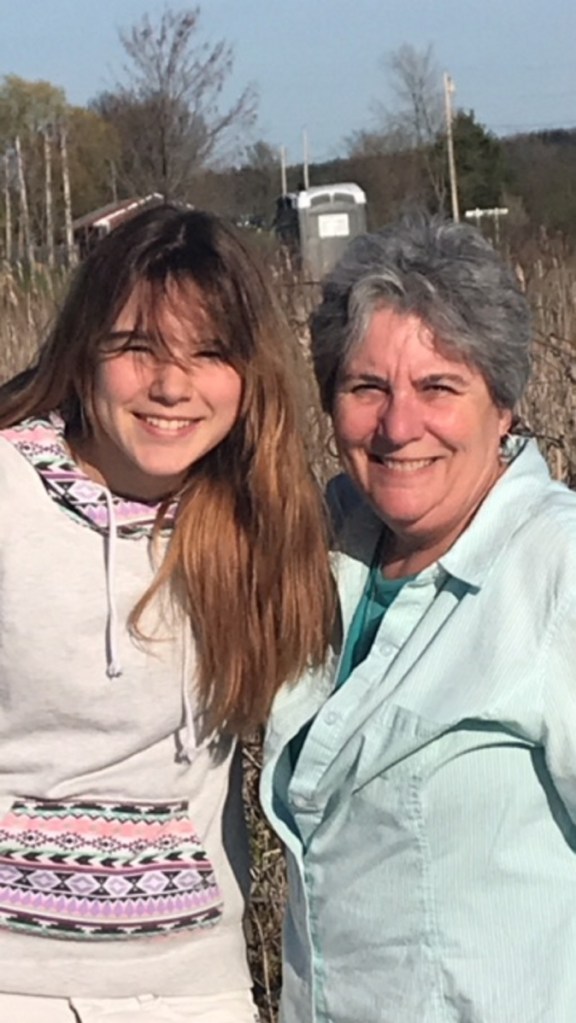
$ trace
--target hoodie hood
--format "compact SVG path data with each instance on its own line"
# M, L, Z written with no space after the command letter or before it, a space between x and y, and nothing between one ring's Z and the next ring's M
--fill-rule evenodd
M88 477L73 459L65 440L65 425L61 416L55 412L46 417L31 417L0 432L35 469L40 476L49 495L65 512L77 521L105 535L108 533L110 518L110 502L112 503L117 534L122 537L151 536L161 502L134 501L110 493L106 487L95 482ZM162 533L171 531L178 501L173 501L165 511Z

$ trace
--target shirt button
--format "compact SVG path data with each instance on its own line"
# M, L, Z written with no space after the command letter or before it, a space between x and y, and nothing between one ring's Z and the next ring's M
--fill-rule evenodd
M313 797L309 796L299 795L295 795L292 799L292 805L298 810L307 810L315 806Z
M395 653L395 648L391 644L387 643L382 646L381 651L384 656L391 656Z
M327 725L331 726L335 724L339 721L339 715L335 712L330 710L325 717L325 721Z

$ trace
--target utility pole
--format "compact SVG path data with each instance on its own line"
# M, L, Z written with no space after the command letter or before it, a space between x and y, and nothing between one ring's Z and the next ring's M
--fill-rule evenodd
M444 86L446 131L449 174L451 198L452 216L455 222L459 222L460 218L454 153L451 96L455 91L453 80L447 73L444 73Z
M305 191L310 187L309 174L309 165L308 142L308 137L306 128L303 128L302 134L303 148L303 181Z
M280 146L280 159L281 181L281 195L286 197L287 191L286 159L286 151L284 146Z

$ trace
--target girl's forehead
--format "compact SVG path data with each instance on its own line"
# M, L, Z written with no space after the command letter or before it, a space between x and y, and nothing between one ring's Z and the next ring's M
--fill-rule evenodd
M170 335L175 337L190 338L191 334L202 336L213 331L212 319L202 292L194 281L181 283L177 282L167 282L161 287L151 282L143 282L134 288L115 320L114 330L131 331L135 329L142 329L152 334Z

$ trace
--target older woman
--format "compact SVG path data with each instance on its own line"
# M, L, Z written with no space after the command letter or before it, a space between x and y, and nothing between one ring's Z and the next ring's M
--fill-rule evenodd
M343 465L354 484L332 486L344 521L336 564L341 601L342 638L328 670L278 694L269 727L262 791L265 808L288 850L290 895L285 931L283 1023L574 1023L576 1012L576 495L552 480L534 441L513 435L514 410L529 376L529 318L527 305L513 275L474 228L421 218L357 239L324 284L322 302L313 322L313 356L325 408L332 414Z

